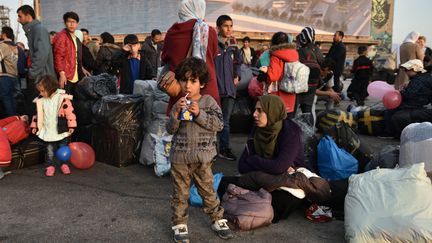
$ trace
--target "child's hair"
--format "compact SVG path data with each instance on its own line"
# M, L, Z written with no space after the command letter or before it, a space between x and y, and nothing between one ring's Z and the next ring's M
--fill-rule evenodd
M217 27L221 27L224 23L226 21L232 21L232 18L230 16L226 15L222 15L218 17L216 23Z
M367 47L363 45L362 45L358 47L358 52L356 52L360 55L364 54L367 50Z
M282 32L278 32L276 33L272 36L271 43L272 46L281 44L286 43L288 43L288 35L286 33Z
M41 86L43 87L49 96L53 94L59 87L59 84L57 79L50 75L42 75L36 82L36 87Z
M190 57L183 60L177 67L175 71L175 76L178 81L186 80L189 78L198 78L200 82L201 86L207 83L210 77L206 64L202 59L194 57ZM185 77L188 75L190 77Z

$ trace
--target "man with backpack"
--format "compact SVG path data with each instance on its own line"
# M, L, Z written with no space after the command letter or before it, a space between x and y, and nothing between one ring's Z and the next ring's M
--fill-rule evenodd
M316 91L317 86L320 79L320 66L324 59L321 50L316 46L315 41L315 32L314 28L310 27L305 27L301 32L299 36L299 40L300 48L298 49L299 57L299 61L308 66L310 70L308 84L308 92L297 94L296 108L300 108L303 113L312 113L313 117L313 124L315 124L316 117L314 103Z
M1 37L4 40L0 42L0 101L2 102L5 109L4 115L9 116L16 115L16 102L14 97L15 91L15 86L18 82L18 71L17 67L18 61L18 50L19 48L15 45L14 40L13 32L10 34L8 27L3 27Z

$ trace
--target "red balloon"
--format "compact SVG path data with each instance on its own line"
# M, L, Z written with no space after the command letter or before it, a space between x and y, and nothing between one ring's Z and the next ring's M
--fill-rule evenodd
M71 149L72 153L70 160L73 166L79 169L88 169L92 167L94 165L95 161L95 153L92 147L85 143L81 142L73 142L69 144L69 148Z
M393 90L386 93L383 98L383 105L388 109L393 109L398 108L402 101L402 98L400 92L396 90Z

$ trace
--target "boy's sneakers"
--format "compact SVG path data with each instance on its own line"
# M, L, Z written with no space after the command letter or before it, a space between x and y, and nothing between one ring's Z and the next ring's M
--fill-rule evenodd
M223 149L225 150L220 150L219 154L217 155L221 158L228 160L235 161L237 159L235 155L232 153L231 149Z
M54 176L55 172L55 167L53 166L48 166L46 169L45 175L48 177L50 177Z
M187 225L185 224L180 224L173 226L172 229L174 232L174 242L187 243L189 242L188 232Z
M226 240L230 239L234 237L232 233L227 224L227 220L225 219L221 219L216 221L211 225L211 229L216 232L219 237L225 240Z
M62 172L62 173L66 175L71 174L71 172L69 166L67 164L63 164L63 166L62 164L60 168Z

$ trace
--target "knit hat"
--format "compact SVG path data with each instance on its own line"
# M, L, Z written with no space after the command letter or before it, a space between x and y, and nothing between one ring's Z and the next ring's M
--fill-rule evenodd
M427 71L424 69L423 62L421 60L417 59L411 59L413 60L409 60L409 61L402 64L400 65L403 67L407 69L408 70L412 70L416 72L420 72L424 73Z
M309 43L313 43L315 40L315 31L313 27L306 27L304 28L303 28L300 34L300 43L303 45L305 45Z

